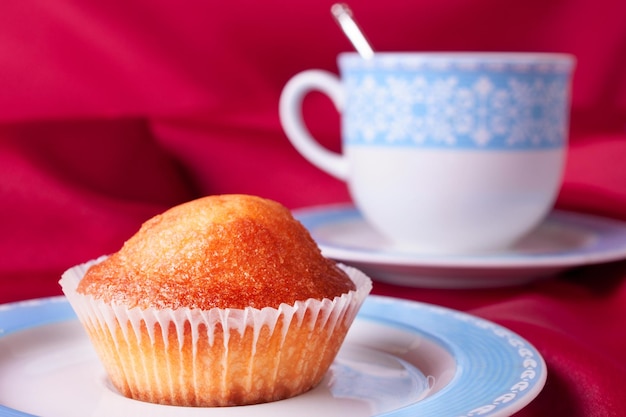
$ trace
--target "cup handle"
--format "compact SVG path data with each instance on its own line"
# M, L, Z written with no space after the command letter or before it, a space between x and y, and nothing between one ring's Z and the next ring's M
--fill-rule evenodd
M302 116L302 102L305 96L311 91L319 91L329 96L340 114L344 105L344 90L338 77L330 72L319 70L308 70L300 73L291 78L285 86L281 94L279 105L279 113L282 126L288 138L294 146L307 160L320 169L342 180L347 180L348 166L346 158L341 154L330 151L319 144L311 135L304 123Z

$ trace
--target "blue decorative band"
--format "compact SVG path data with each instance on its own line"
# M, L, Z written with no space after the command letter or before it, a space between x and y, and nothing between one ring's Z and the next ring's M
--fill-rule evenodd
M405 60L375 60L374 63L344 58L340 63L347 95L343 118L343 129L346 143L351 145L494 149L534 149L563 147L567 139L569 119L569 98L571 62L569 66L560 61L531 63L466 62L462 61L438 65L429 61L421 65L416 61L411 65Z

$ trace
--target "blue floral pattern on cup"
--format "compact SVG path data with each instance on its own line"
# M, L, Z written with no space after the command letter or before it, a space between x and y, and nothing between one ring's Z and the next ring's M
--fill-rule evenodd
M568 131L569 73L573 64L558 62L535 62L503 63L496 60L475 62L460 55L457 61L430 59L426 61L399 59L403 54L391 55L371 61L365 61L348 53L339 59L347 94L343 125L346 142L352 145L364 145L478 149L547 149L564 147Z

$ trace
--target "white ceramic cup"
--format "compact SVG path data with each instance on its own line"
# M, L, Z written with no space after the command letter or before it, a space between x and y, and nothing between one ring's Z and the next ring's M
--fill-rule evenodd
M341 77L323 70L308 70L294 76L284 87L280 101L280 117L286 135L301 154L317 167L346 182L355 204L372 227L400 247L424 253L456 254L498 250L509 246L537 226L553 206L561 183L567 148L571 79L575 64L574 57L563 54L522 53L376 53L373 59L365 60L355 53L343 53L338 59ZM342 155L329 151L312 138L302 119L302 99L312 90L322 91L332 99L341 115L342 137Z

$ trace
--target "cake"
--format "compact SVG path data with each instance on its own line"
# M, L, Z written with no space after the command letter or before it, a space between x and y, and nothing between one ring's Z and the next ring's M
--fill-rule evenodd
M258 197L245 195L221 195L201 198L176 206L149 220L115 253L72 268L64 273L60 282L64 292L88 334L113 386L122 394L130 398L161 404L185 406L229 406L255 404L289 398L307 391L319 384L336 355L361 304L371 289L371 280L359 271L336 263L324 257L306 229L279 203Z

